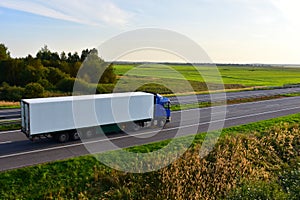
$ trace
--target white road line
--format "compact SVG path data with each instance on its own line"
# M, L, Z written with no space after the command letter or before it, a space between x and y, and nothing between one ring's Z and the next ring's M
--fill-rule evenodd
M187 112L191 110L203 110L215 108L222 107L231 107L239 105L248 105L262 103L267 103L275 101L283 101L287 99L288 98L289 100L293 99L297 99L300 98L299 96L295 96L297 97L287 97L283 98L267 100L259 101L250 102L244 103L240 103L225 105L209 107L201 108L186 109L186 110L173 111L172 113L185 112Z
M4 131L0 132L0 136L2 134L10 133L19 132L22 130L14 130L10 131Z
M12 141L6 141L4 142L0 142L0 146L2 144L4 144L12 143Z
M152 133L155 133L155 131L150 131L152 132L147 132L139 133L131 135L128 136L128 135L118 137L102 139L99 140L82 143L73 144L69 145L54 147L36 150L18 153L0 156L0 160L1 158L5 158L23 155L34 153L37 153L45 151L55 150L72 147L79 146L87 144L91 144L99 142L107 141L111 140L115 140L124 138L128 138L134 136L144 135ZM246 115L237 117L227 118L226 121L231 120L249 117L259 116L259 115L275 113L283 111L293 110L296 109L300 109L300 107L293 107L295 108L282 109L274 111L270 111L253 114ZM178 127L163 129L162 132L164 132L180 128L190 128L188 127L203 125L211 123L221 122L224 120L217 120L208 122L194 124Z

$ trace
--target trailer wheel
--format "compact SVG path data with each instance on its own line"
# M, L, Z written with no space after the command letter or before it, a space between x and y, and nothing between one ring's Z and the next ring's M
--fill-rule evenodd
M67 133L61 133L57 135L57 141L61 143L64 143L68 141L69 139L69 134Z
M167 122L163 119L159 119L157 122L157 126L160 127L164 127L166 123Z
M84 137L88 139L94 137L95 135L95 129L91 128L89 128L85 130Z
M69 136L71 136L71 140L74 140L75 141L80 139L80 133L77 131L73 133Z
M141 128L140 124L138 123L132 123L131 128L131 130L135 131L139 131Z

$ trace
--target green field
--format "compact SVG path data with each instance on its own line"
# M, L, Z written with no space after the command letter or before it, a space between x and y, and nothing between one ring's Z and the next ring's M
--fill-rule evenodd
M300 189L300 181L299 132L300 114L288 116L240 126L224 129L215 149L204 159L199 158L199 146L203 141L205 134L196 135L193 145L182 157L174 163L158 171L140 174L128 173L118 171L105 166L91 156L85 156L77 158L13 170L0 173L0 199L194 199L209 199L213 197L217 199L299 199ZM142 146L128 148L127 150L133 152L150 152L164 147L170 141L163 141ZM118 151L106 153L113 159L121 159ZM188 137L175 139L179 144L189 139Z
M115 68L117 75L122 76L127 72L129 76L154 78L158 79L162 79L171 81L178 80L186 80L199 82L203 82L205 76L205 82L211 82L220 83L220 80L227 84L241 84L245 86L282 86L286 84L293 84L300 83L300 68L267 67L241 66L218 66L217 68L210 66L203 66L175 65L170 64L168 65L158 65L148 64L144 65L126 64L116 64ZM138 68L134 69L135 66L138 66Z

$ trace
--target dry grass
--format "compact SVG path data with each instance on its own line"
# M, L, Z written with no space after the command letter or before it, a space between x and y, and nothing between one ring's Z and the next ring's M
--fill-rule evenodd
M0 108L16 108L20 107L20 102L12 102L4 101L0 101Z
M213 151L205 159L200 159L199 154L200 145L185 153L184 156L168 167L161 170L162 185L163 187L160 192L168 199L208 199L225 198L228 193L233 189L241 185L245 180L250 181L271 181L274 177L274 173L282 169L285 163L300 155L299 147L300 141L300 134L299 127L295 126L291 128L284 126L283 128L277 127L262 136L257 134L248 135L229 136L222 139Z

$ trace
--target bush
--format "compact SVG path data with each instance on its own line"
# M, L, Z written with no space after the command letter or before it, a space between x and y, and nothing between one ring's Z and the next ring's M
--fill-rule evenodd
M286 199L290 199L287 197L289 197L287 193L285 193L279 185L273 182L257 182L253 183L249 183L245 184L231 192L226 198L226 199L231 200L238 200L242 199L247 200L257 199L259 200L270 199L277 200Z
M279 176L279 182L280 184L283 188L290 196L289 200L290 199L300 199L300 164L299 160L297 160L295 165L297 165L294 168L286 170Z
M34 98L43 97L44 95L44 88L41 84L37 83L30 83L26 85L25 88L24 94L25 98Z
M65 92L77 92L81 94L90 94L95 93L96 88L91 84L89 84L82 80L76 80L76 78L65 78L58 82L58 83L56 86L58 90ZM74 86L76 87L74 90ZM74 91L75 90L77 91Z
M46 79L41 79L37 82L41 85L46 89L53 89L54 88L53 84L52 84Z
M58 84L58 82L62 80L67 77L68 77L68 75L64 73L60 70L58 68L48 67L47 70L46 75L47 79L50 83L54 85Z
M24 95L24 88L15 86L10 86L6 83L3 83L1 88L0 89L0 96L1 100L8 101L20 101Z
M99 94L111 93L103 86L104 85L99 84L98 83L96 93Z
M75 81L75 78L65 78L61 80L57 83L57 85L56 86L58 90L65 92L72 92L73 90L74 85Z

